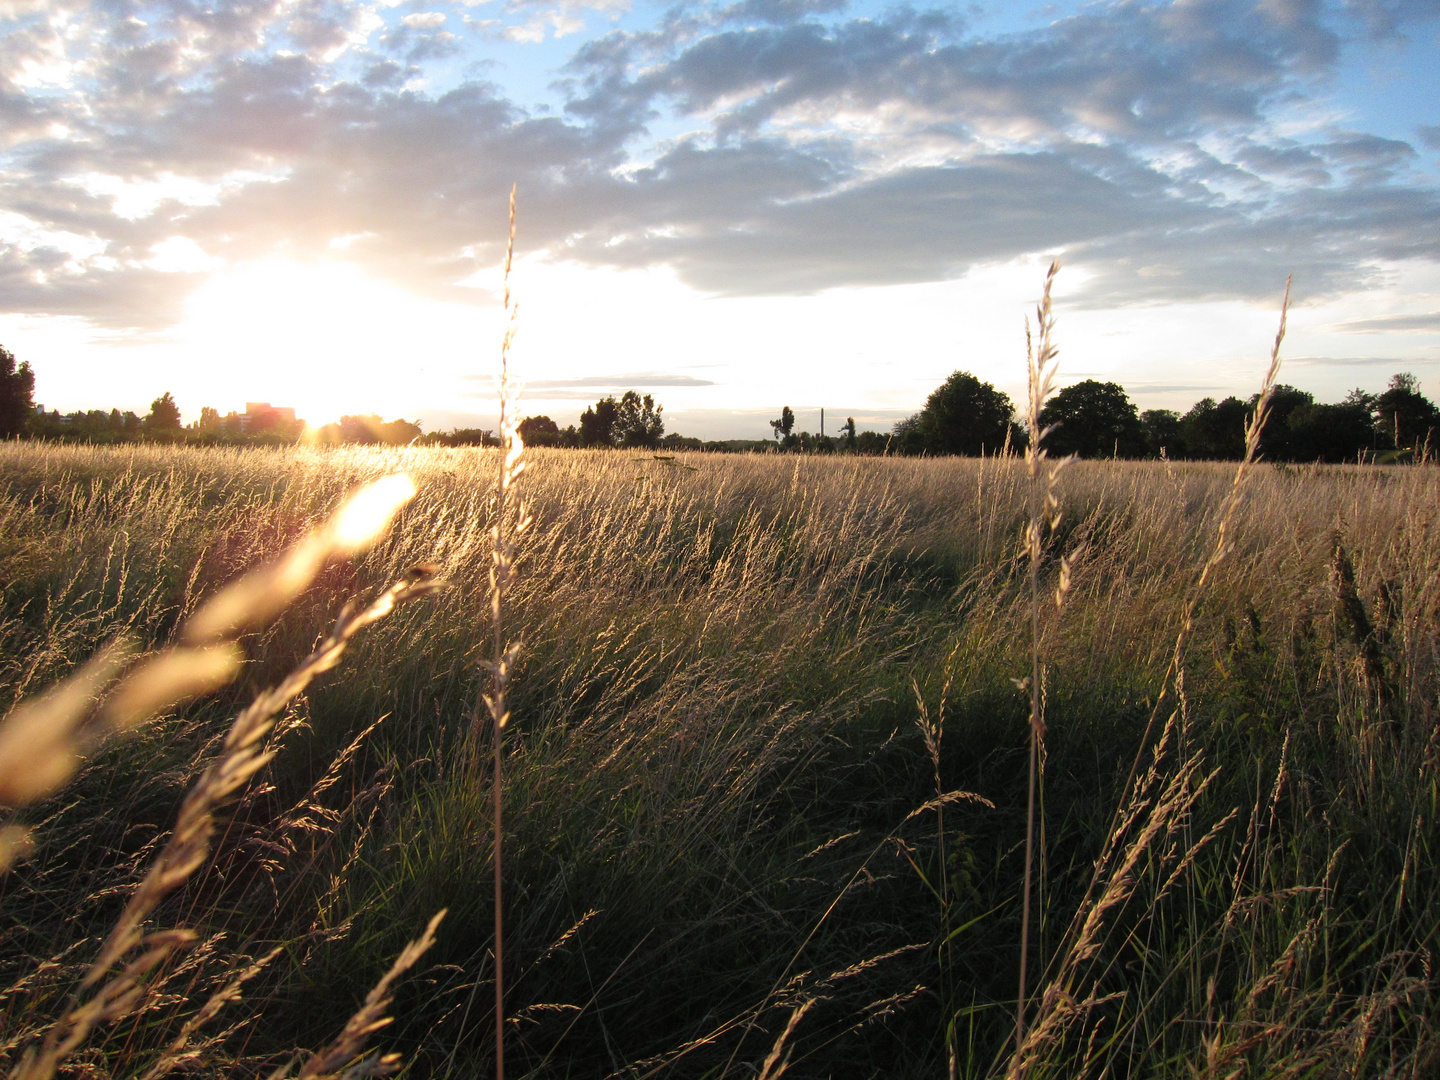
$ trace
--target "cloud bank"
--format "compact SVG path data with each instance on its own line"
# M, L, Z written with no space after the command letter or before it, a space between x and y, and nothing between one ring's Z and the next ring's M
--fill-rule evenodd
M1433 28L1434 5L1417 0L1112 2L1087 6L1040 28L985 37L945 4L870 13L834 0L746 0L731 4L682 4L646 29L580 34L590 15L622 12L616 3L513 4L489 21L464 4L382 5L344 0L169 0L108 5L65 0L0 8L0 311L77 316L114 329L156 330L179 320L186 295L218 267L278 255L307 261L340 258L429 297L484 297L465 282L499 260L511 182L519 184L523 245L594 267L671 266L685 283L718 295L798 295L837 287L934 281L1034 253L1061 254L1084 283L1069 303L1100 305L1235 298L1272 300L1292 269L1309 299L1375 286L1394 262L1440 259L1440 189L1419 152L1436 145L1435 128L1418 129L1413 143L1349 128L1321 108L1346 48ZM575 35L549 110L523 108L484 75L487 42L536 40Z

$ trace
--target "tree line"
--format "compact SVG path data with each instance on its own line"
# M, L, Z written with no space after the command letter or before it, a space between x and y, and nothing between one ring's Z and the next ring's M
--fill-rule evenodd
M1042 427L1055 427L1046 440L1051 454L1092 457L1237 460L1243 456L1245 425L1259 398L1203 398L1183 414L1163 408L1140 412L1119 384L1089 379L1065 388L1052 397L1038 418ZM1283 384L1275 386L1259 450L1267 460L1297 462L1393 461L1433 459L1440 446L1440 410L1422 394L1414 374L1395 374L1380 395L1356 389L1338 403L1319 403L1311 393ZM892 453L979 455L1024 447L1028 436L1008 395L968 373L957 371L932 393L920 412L894 425Z
M603 397L581 415L579 424L562 428L547 415L529 416L519 423L520 434L528 445L573 448L628 448L685 450L973 456L1023 451L1029 435L1008 395L968 372L956 371L929 395L921 411L896 423L890 432L860 431L848 416L834 436L795 430L796 416L788 405L771 423L772 439L707 441L666 433L662 405L635 390ZM147 440L210 443L290 443L302 437L323 444L498 446L494 430L469 427L425 434L418 421L386 420L375 414L341 416L340 421L309 430L287 410L259 407L240 414L203 407L197 421L182 426L180 410L169 392L154 400L147 415L115 409L59 413L37 410L33 402L34 372L0 345L0 437L30 436L93 442ZM1120 384L1089 379L1060 390L1040 414L1041 425L1055 428L1046 440L1052 454L1091 457L1236 460L1244 455L1244 428L1258 398L1203 398L1183 414L1166 408L1139 411ZM1339 403L1318 403L1311 393L1283 384L1274 388L1260 452L1271 461L1432 461L1440 447L1440 410L1421 393L1415 375L1395 374L1380 395L1354 390Z
M132 411L94 409L62 413L37 407L33 400L35 375L31 367L0 345L0 438L33 437L93 443L152 441L210 444L289 444L301 439L323 445L350 444L464 446L499 446L494 429L456 428L446 432L424 433L419 422L402 419L386 420L375 414L349 415L317 428L309 428L289 410L266 406L222 414L212 407L202 407L198 420L186 425L171 392L154 400L145 416ZM739 440L709 443L664 433L663 408L650 396L628 391L619 398L605 396L583 414L579 425L562 429L547 416L528 417L519 426L526 443L544 446L731 450L761 446L760 442Z
M25 436L94 443L142 441L189 442L204 444L290 444L304 436L310 442L402 445L425 438L419 423L402 419L386 420L375 414L342 416L339 421L311 430L289 410L266 405L251 407L244 415L233 411L223 414L210 406L201 407L199 419L183 425L180 409L169 391L152 401L148 412L142 416L132 411L93 409L62 413L34 405L34 373L28 362L18 362L9 350L0 345L0 437L9 438ZM473 436L475 442L494 441L492 432L461 432Z

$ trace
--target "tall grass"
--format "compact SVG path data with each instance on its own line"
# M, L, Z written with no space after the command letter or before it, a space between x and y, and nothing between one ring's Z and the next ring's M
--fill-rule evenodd
M1036 949L1057 958L1109 842L1131 884L1061 988L1086 1006L1028 1061L1029 1075L1426 1075L1436 1062L1430 947L1440 915L1433 855L1440 593L1434 469L1257 466L1229 509L1233 466L1076 461L1055 482L1066 515L1046 537L1035 568L1042 596L1071 568L1062 629L1053 604L1032 605L1020 534L1031 513L1024 461L694 457L528 450L527 497L534 519L505 605L528 647L515 661L505 755L507 1067L514 1075L697 1075L788 1067L791 1075L990 1075L1006 1068L1014 1042L1030 716L1009 680L1030 665L1034 616L1046 646L1044 840L1036 867ZM434 561L455 586L368 629L344 672L290 703L277 719L285 743L216 835L215 861L158 904L155 918L198 934L143 1024L100 1030L75 1061L100 1075L145 1075L212 996L278 947L182 1067L206 1074L258 1074L332 1037L431 912L452 911L397 1005L387 1042L420 1075L483 1076L493 1055L492 786L469 766L469 729L493 635L473 617L487 602L496 453L458 450L243 451L7 445L0 449L0 551L5 581L0 656L7 705L65 676L120 630L160 647L218 586L313 529L352 484L404 470L420 490L389 536L352 562L332 565L277 621L240 639L251 660L231 687L104 745L62 793L26 815L37 848L0 886L3 1047L11 1056L72 987L168 829L177 797L216 750L225 717L306 657L337 596L381 588L418 561ZM1227 512L1230 556L1213 568L1188 638L1182 722L1190 746L1145 737L1194 585Z

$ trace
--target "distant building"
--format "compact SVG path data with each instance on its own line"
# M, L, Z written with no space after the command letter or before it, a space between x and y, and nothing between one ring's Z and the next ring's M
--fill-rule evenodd
M74 424L75 416L62 414L57 411L47 411L43 404L36 404L33 411L36 418L42 420L48 420L53 424L61 426L70 426Z
M240 418L242 429L247 432L257 432L272 431L278 428L288 430L294 429L298 423L294 407L274 407L268 402L247 402L245 414Z

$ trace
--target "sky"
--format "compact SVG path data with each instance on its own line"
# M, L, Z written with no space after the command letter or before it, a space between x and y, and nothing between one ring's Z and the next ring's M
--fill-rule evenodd
M1201 397L1253 394L1265 369L1287 274L1295 290L1282 379L1330 402L1408 370L1440 401L1440 0L1216 0L893 4L864 0L462 0L0 0L0 343L37 371L36 400L53 409L135 409L170 391L186 418L266 400L320 423L357 412L421 420L427 430L494 425L508 192L517 188L514 372L525 386L522 411L570 424L596 398L634 388L664 405L668 430L709 438L762 438L787 403L807 431L854 416L860 429L888 430L954 370L967 370L1022 398L1026 325L1051 259L1061 263L1056 293L1062 386L1088 377L1120 382L1140 407L1186 409Z

